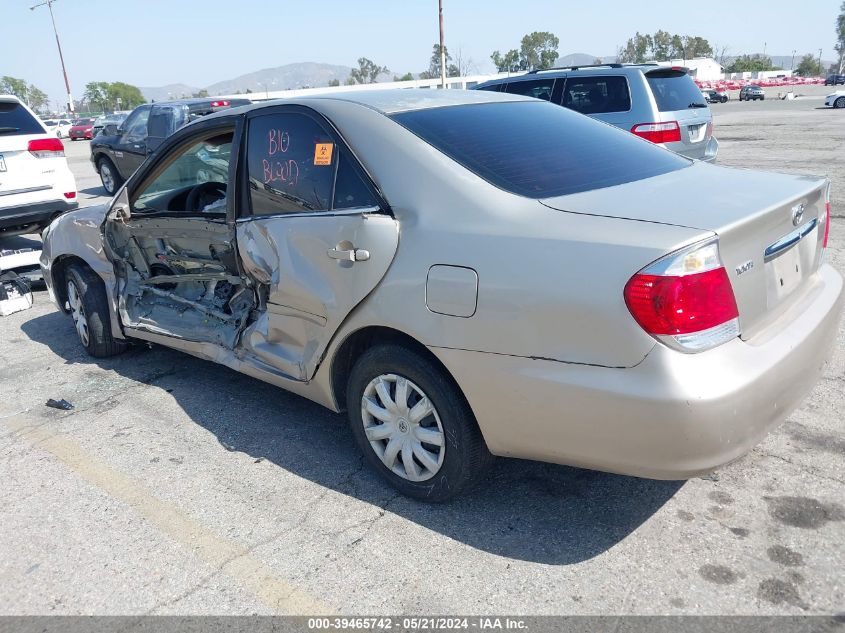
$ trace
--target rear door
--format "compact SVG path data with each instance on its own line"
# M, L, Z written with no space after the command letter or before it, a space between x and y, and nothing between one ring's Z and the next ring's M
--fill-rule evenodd
M246 329L241 340L245 353L297 380L308 380L313 374L328 343L350 311L375 288L390 266L398 245L398 225L351 151L329 123L310 109L296 106L284 106L254 111L248 120L246 158L241 182L245 183L241 217L237 224L237 243L243 269L256 283L265 309L260 318Z
M659 68L645 73L645 77L654 101L658 114L654 122L677 122L680 129L680 141L665 144L667 148L680 153L690 158L704 158L712 132L712 114L702 94L685 69ZM651 123L645 121L637 123Z
M561 94L561 105L629 131L631 126L629 125L631 105L630 88L626 77L613 75L596 75L592 76L570 75L567 80Z

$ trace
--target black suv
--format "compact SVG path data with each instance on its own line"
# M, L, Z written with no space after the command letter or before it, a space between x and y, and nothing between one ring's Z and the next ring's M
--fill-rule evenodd
M827 77L825 81L825 85L845 85L845 75L839 74L832 74Z
M250 104L249 99L228 99L197 98L146 104L136 107L119 126L107 125L91 142L91 160L108 194L113 195L120 186L165 139L181 127L202 116L233 107Z

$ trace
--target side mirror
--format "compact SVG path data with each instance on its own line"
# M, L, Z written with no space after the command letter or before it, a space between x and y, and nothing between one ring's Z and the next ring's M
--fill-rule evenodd
M120 133L119 127L115 124L106 124L102 130L102 135L115 135Z

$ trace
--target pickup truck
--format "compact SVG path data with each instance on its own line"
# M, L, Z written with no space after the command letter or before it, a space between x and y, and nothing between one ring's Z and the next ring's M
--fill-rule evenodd
M90 159L101 179L102 184L108 194L112 196L150 154L154 152L168 136L183 126L200 117L217 111L252 103L247 99L194 98L139 105L119 126L106 125L100 133L92 139Z

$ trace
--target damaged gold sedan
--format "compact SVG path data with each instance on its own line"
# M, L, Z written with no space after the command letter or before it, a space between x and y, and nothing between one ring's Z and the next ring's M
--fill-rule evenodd
M398 90L332 94L245 106L210 115L176 132L148 159L107 204L61 215L45 232L41 264L53 301L73 319L80 341L92 356L110 356L136 341L157 343L205 358L307 397L335 411L347 409L354 438L372 466L403 494L430 500L446 500L480 480L495 455L523 457L648 477L681 478L704 473L743 455L799 403L817 379L835 338L843 302L842 279L824 259L830 219L828 180L742 171L693 162L634 136L555 105L506 93Z

